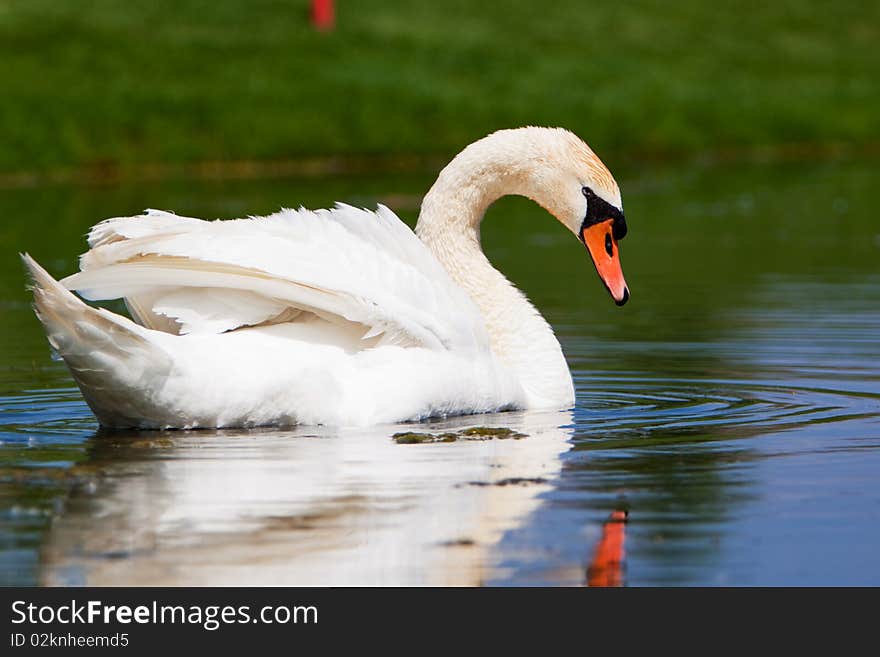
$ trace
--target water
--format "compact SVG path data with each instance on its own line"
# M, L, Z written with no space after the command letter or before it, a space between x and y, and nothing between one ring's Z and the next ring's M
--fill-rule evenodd
M463 417L416 428L423 432L482 426L507 427L529 435L524 439L399 446L390 439L400 426L353 430L306 427L291 430L101 433L61 363L53 362L28 302L15 252L28 249L56 275L73 271L85 231L95 220L155 206L210 218L269 212L282 205L324 206L337 199L363 205L383 201L411 222L430 176L284 181L175 182L137 187L52 187L0 191L0 309L0 582L8 584L532 584L723 585L880 584L880 227L875 210L875 162L833 162L666 168L619 171L631 233L620 245L633 300L620 310L606 297L581 246L539 209L523 199L505 199L489 211L483 244L496 265L525 290L557 330L575 377L578 404L572 412ZM620 537L626 548L622 569L614 560Z

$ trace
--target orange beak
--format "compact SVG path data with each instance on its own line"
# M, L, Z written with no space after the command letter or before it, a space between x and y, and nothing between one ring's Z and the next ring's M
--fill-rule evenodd
M600 278L618 306L625 304L629 298L629 292L623 274L619 256L618 244L613 234L613 219L609 219L584 228L582 234L585 245L589 251Z

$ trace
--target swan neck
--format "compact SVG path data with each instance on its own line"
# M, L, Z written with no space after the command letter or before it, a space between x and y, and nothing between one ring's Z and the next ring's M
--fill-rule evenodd
M479 245L479 228L489 206L502 196L516 194L533 198L526 171L530 160L522 149L512 148L504 141L493 135L469 146L455 157L440 173L435 183L424 198L417 228L419 236L442 232L448 238L457 238Z
M524 295L491 264L482 251L480 237L480 225L488 207L501 196L514 193L535 199L529 184L528 155L492 142L492 136L466 148L443 170L423 201L416 232L456 283L465 290L478 307L485 323L492 352L510 368L523 386L530 407L567 408L573 403L574 395L570 373L559 344L550 326Z

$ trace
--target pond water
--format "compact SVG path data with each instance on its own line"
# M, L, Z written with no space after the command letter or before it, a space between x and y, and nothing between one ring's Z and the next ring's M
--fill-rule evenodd
M29 304L16 251L28 250L56 276L74 272L88 226L100 219L157 207L195 216L227 218L292 206L324 207L337 199L367 207L383 201L411 223L432 176L355 176L326 179L163 183L126 187L41 187L0 190L0 566L2 584L317 584L664 585L880 585L880 221L875 210L876 162L828 162L659 167L618 171L631 230L620 251L632 296L627 307L613 306L578 241L527 200L506 198L492 207L484 227L484 246L492 261L524 290L556 328L578 386L576 408L564 413L514 413L452 419L423 426L385 426L359 430L306 427L288 430L102 433L62 364L54 361ZM523 439L404 445L391 440L399 430L444 431L476 427L506 427L529 436Z

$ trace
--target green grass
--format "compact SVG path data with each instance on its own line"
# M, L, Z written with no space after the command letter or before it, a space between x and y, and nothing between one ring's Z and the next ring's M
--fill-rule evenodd
M284 160L326 154L450 153L494 129L525 124L563 125L577 132L608 160L611 153L679 154L781 144L875 144L880 136L880 57L880 4L854 1L753 0L719 3L684 1L579 2L575 0L492 2L424 0L338 1L338 28L330 34L315 33L308 25L306 0L153 0L144 3L115 0L0 0L0 172L28 171L222 160Z

